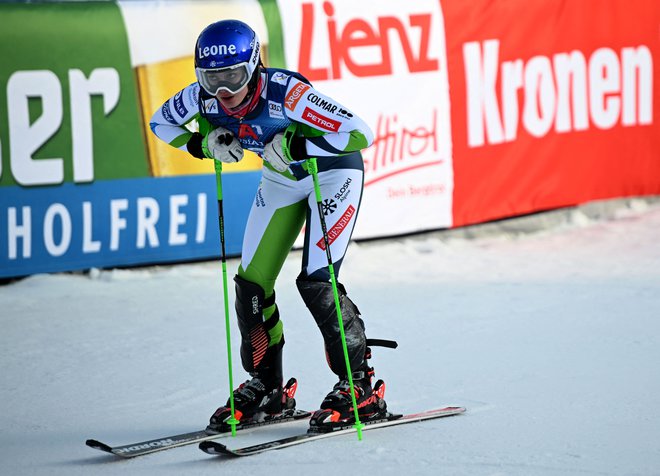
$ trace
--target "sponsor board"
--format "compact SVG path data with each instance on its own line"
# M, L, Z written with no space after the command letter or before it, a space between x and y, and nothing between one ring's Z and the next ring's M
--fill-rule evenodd
M442 12L438 1L357 3L338 0L279 1L281 9L287 8L282 20L289 68L300 72L327 98L309 94L307 99L326 111L340 110L348 118L354 113L365 120L375 134L374 144L363 152L365 164L365 190L361 206L362 220L358 221L353 237L363 238L452 226L452 166L448 82ZM320 129L330 132L337 131L339 126L320 114L307 111L302 115Z
M571 2L564 4L546 2L516 9L515 22L510 22L511 12L503 3L478 0L470 3L443 2L449 55L455 178L453 215L455 225L463 225L607 198L660 193L660 99L657 94L660 77L660 46L657 27L660 21L660 3L612 1L594 10L588 2ZM476 18L469 12L480 12Z
M212 174L164 178L146 178L100 181L84 185L67 183L60 186L31 189L16 186L3 189L0 202L0 277L14 276L97 267L108 267L215 257L219 255L219 238L215 178ZM259 178L259 173L232 174L223 182L225 199L233 204L225 216L227 252L231 254L239 253L247 215Z

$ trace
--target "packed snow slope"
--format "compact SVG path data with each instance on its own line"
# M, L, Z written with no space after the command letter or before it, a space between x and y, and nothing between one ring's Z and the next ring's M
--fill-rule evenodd
M633 200L610 219L592 220L575 210L563 225L514 237L506 234L470 239L444 234L352 245L340 276L363 313L370 337L397 339L398 350L375 348L372 363L387 385L386 401L393 411L411 412L455 403L468 407L466 415L365 433L363 441L344 436L234 461L209 456L190 446L123 461L84 446L87 437L117 445L202 428L215 408L224 403L228 393L221 268L218 262L73 274L39 275L0 286L0 475L143 475L294 474L601 475L659 475L660 467L660 206ZM299 378L298 407L314 410L336 381L325 364L321 337L295 289L301 254L292 252L276 288L285 331L285 373ZM304 431L305 422L282 429L269 429L222 440L232 447ZM232 325L236 383L246 378L238 362L238 329ZM231 277L237 268L237 260L227 262Z

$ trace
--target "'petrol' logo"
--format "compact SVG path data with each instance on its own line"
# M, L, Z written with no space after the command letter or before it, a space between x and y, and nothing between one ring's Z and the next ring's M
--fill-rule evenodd
M341 123L337 121L333 120L314 111L308 107L306 107L303 112L302 118L314 124L322 129L334 132L338 131L341 125Z

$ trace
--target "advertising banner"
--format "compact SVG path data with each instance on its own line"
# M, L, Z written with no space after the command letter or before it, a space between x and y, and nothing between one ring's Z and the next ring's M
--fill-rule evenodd
M190 59L182 67L150 38L127 32L126 25L136 26L138 21L128 21L117 3L72 3L0 4L0 46L3 60L0 64L0 262L0 278L38 273L207 258L219 255L215 177L212 161L200 161L163 144L168 153L160 154L146 143L153 144L147 120L160 103L195 79ZM247 215L258 180L257 171L224 179L224 196L236 206L226 207L227 251L238 254ZM154 4L140 2L142 10L130 19L154 17L154 13L191 8L181 4L156 8ZM175 43L191 59L197 30L189 43ZM161 25L171 37L176 24ZM138 76L134 60L145 61ZM145 62L156 55L162 62L151 65ZM204 26L209 19L193 8ZM138 87L137 76L146 78ZM220 1L227 9L233 5ZM204 163L207 173L198 168Z
M466 225L608 198L660 194L660 67L660 4L657 0L557 1L436 0L360 2L345 0L251 0L140 2L110 2L0 3L0 217L0 278L50 272L211 258L219 254L214 161L199 160L158 140L148 128L152 114L163 102L194 81L193 54L196 37L205 26L220 19L235 18L249 23L260 35L264 64L299 71L319 90L364 118L375 134L374 144L364 151L365 187L354 239L381 237ZM222 167L228 255L240 254L243 231L261 174L262 160L249 151L241 162Z
M443 20L439 2L435 0L408 2L391 1L359 2L316 0L281 0L280 6L287 67L301 73L319 90L359 114L371 127L375 135L374 145L363 152L365 164L365 190L361 207L361 219L356 226L354 238L377 237L452 226L452 166L449 98Z
M570 2L517 0L504 2L476 0L470 2L442 1L446 25L454 159L454 185L453 218L457 226L613 197L660 193L660 99L657 93L660 76L660 44L658 33L660 22L660 4L655 0L614 0L605 2L586 0Z
M2 154L0 176L0 276L28 274L41 270L72 269L73 263L81 263L78 254L85 252L69 246L73 226L77 226L76 216L98 206L97 184L132 177L147 177L149 172L144 149L142 129L123 21L116 5L108 3L94 5L76 4L0 4L2 61L0 65L0 88L4 93L0 101L0 148Z

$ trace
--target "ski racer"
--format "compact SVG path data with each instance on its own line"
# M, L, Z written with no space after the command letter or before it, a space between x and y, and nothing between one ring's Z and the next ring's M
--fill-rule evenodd
M234 390L235 415L242 424L276 416L295 404L283 383L282 353L285 340L274 292L275 281L304 223L306 227L301 271L296 281L298 291L322 332L328 365L339 379L312 417L310 425L322 429L355 422L345 360L312 179L305 167L306 158L317 157L320 185L334 268L338 274L357 218L362 194L364 167L360 151L373 143L373 133L361 118L335 100L319 92L298 72L264 67L260 58L260 40L251 27L237 20L222 20L210 25L200 33L195 48L195 68L197 80L166 101L153 115L150 126L154 134L164 141L200 159L208 158L230 163L241 161L244 150L254 151L263 159L262 177L249 216L244 236L240 266L235 277L235 308L241 336L241 362L251 378ZM373 368L368 365L370 354L363 321L357 307L348 296L343 285L338 284L345 335L360 420L365 421L385 415L384 384L380 379L372 388ZM209 431L225 431L231 414L229 402L214 413L210 420ZM193 121L199 122L199 132L191 132L186 126Z

